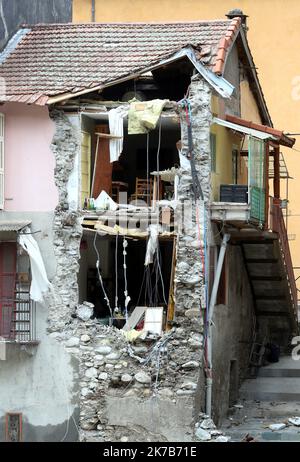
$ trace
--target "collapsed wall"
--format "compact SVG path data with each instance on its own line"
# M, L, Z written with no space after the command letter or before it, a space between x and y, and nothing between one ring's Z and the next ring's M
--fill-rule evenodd
M195 426L204 403L204 387L202 367L203 341L203 328L202 311L204 307L203 272L199 248L203 241L204 212L203 201L192 205L192 176L190 170L181 169L178 192L181 205L187 201L186 207L179 207L178 219L183 218L184 226L179 229L175 283L176 304L173 328L160 339L139 339L129 344L120 330L113 327L105 327L96 320L83 321L73 314L78 298L77 278L81 230L79 213L68 211L67 183L79 145L79 135L62 112L52 111L51 116L57 126L52 148L56 159L55 178L60 194L54 222L55 248L58 270L53 283L56 299L50 308L49 327L65 346L67 350L79 360L79 376L78 381L80 409L79 438L85 441L193 441ZM211 95L208 85L197 76L191 83L189 96L193 126L194 158L205 200L209 199L210 164L209 143L210 107ZM188 140L185 113L183 108L180 112L182 129L182 155L188 155Z

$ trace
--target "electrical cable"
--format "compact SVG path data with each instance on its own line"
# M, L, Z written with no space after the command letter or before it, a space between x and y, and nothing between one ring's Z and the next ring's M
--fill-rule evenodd
M96 231L94 238L93 242L93 246L96 253L97 257L96 267L100 284L104 295L104 298L108 307L110 312L111 318L113 318L113 313L110 304L109 299L105 290L99 266L100 266L100 257L99 252L96 246L96 241L98 234Z
M128 305L131 299L129 295L128 294L127 272L127 266L126 259L127 253L126 249L128 245L128 242L124 235L123 240L123 259L124 279L124 286L125 306L125 313L126 323L128 320Z
M116 234L115 249L115 310L114 308L115 313L118 313L119 309L118 308L118 233Z
M156 171L157 179L157 187L156 198L159 199L159 191L160 187L159 176L159 159L161 144L161 134L162 122L162 118L160 115L159 123L158 142L156 163L157 173Z

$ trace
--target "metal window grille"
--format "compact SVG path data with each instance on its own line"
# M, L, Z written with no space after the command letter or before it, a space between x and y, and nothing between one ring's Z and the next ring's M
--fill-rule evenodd
M31 282L29 258L27 254L17 257L17 242L2 242L0 245L0 336L8 341L13 341L21 343L36 342L36 304L30 298L30 284ZM19 262L22 258L22 269ZM27 271L20 271L20 269L25 270Z

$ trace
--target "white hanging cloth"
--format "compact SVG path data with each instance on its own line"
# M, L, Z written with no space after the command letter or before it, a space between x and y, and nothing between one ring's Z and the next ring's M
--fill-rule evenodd
M121 106L114 109L112 109L108 112L109 126L110 134L121 138L111 139L110 142L110 163L118 160L121 153L123 149L123 138L124 134L123 125L123 119L128 113L128 109Z
M149 236L147 244L145 259L144 265L147 266L151 263L153 263L153 258L158 246L158 234L159 230L157 225L150 225L148 228L149 232Z
M30 290L30 298L37 302L43 302L44 298L44 294L48 291L51 286L51 284L48 279L43 260L41 255L40 250L36 241L31 234L19 234L19 243L22 247L28 254L30 259L32 280ZM23 232L30 232L30 228L26 228Z

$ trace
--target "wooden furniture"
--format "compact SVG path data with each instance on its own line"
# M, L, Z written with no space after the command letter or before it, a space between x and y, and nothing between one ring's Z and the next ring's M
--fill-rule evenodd
M120 181L112 181L112 198L116 203L120 203L120 193L123 192L127 192L128 190L128 183L127 183Z
M149 207L153 198L153 180L152 178L146 179L136 178L136 186L135 193L131 195L130 200L131 201L141 200L147 203Z

